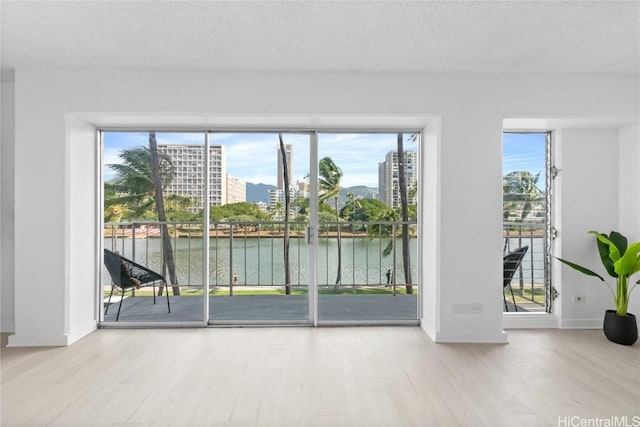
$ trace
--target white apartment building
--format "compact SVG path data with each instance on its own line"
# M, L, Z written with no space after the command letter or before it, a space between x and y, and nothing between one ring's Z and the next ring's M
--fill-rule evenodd
M281 220L285 217L283 216L285 203L285 191L278 189L268 190L268 196L269 200L268 204L268 208L277 214L274 217L275 220ZM289 191L290 203L294 201L297 196L297 193L293 187L290 187ZM291 217L295 216L295 208L290 207L289 216Z
M379 164L379 199L392 209L400 207L401 203L399 188L398 158L397 151L389 151L385 157L385 161ZM416 203L416 195L412 195L411 189L417 185L418 170L417 157L417 153L412 151L404 151L405 167L405 171L407 190L410 197L407 203L412 204Z
M244 202L246 202L246 183L243 181L228 174L226 176L226 200L225 204Z
M190 210L197 213L201 208L201 201L204 195L205 174L204 163L204 146L196 144L158 144L158 153L169 156L175 168L175 175L172 181L164 190L167 195L175 194L191 197L194 203ZM209 145L209 189L208 206L219 206L227 203L227 191L228 187L227 180L225 147L221 145ZM240 187L235 182L232 186L235 196L238 192L236 188Z

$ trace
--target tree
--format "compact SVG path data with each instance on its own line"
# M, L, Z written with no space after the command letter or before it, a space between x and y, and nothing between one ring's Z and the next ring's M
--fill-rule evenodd
M537 188L537 183L541 172L533 175L528 171L513 171L503 177L503 219L506 220L515 215L520 211L520 215L515 221L520 222L524 221L531 211L533 202L537 201L544 200L544 193Z
M269 220L269 215L261 210L256 204L245 202L239 202L222 205L223 206L210 206L210 222L220 222L229 221L242 215L247 216L252 218L251 221L257 222Z
M541 172L533 175L528 171L513 171L503 177L503 221L506 222L515 217L514 223L522 223L528 217L532 210L534 203L544 201L545 197L544 193L538 189L537 184ZM509 246L509 236L507 232L503 249L503 253L507 253ZM511 225L506 225L508 232Z
M387 256L392 252L393 246L393 239L398 236L397 230L395 234L393 232L394 227L391 223L398 222L399 214L397 211L390 208L385 204L378 213L372 220L374 223L370 226L369 233L371 237L387 238L391 238L383 251L382 255Z
M175 222L188 222L196 220L198 215L188 209L193 206L193 200L188 196L175 194L171 194L164 197L164 203L167 220Z
M291 291L290 278L289 251L289 221L290 201L289 182L287 158L282 135L280 132L279 137L279 144L282 161L282 165L285 201L284 212L284 256L285 290L285 295L290 295Z
M149 148L141 146L122 150L119 155L121 163L106 165L117 173L116 178L105 184L105 220L111 212L121 219L155 219L155 213L154 182L151 167L151 154ZM160 155L158 159L161 185L166 186L172 181L175 171L173 164L168 156Z
M349 200L349 205L351 206L352 210L350 217L352 222L356 222L356 217L357 209L360 209L362 206L360 197L356 197L352 192L347 192L346 196ZM344 219L345 218L349 219L349 217L345 217L343 211L344 213L345 209L344 206L341 212L341 216L342 214Z
M178 286L168 230L166 223L166 211L164 207L165 200L162 195L162 189L171 183L175 173L175 169L169 157L158 153L155 138L155 133L149 133L149 147L142 146L122 150L119 156L123 163L106 165L117 173L117 178L105 184L105 219L157 219L161 223L161 229L163 237L163 250L165 262L168 266L175 296L180 294ZM178 207L181 211L190 204L190 200L183 196L170 196L168 205Z
M308 222L309 213L310 199L307 197L298 196L297 198L292 201L292 206L297 213L295 221L300 222Z
M163 176L161 173L160 159L159 159L155 132L149 132L149 147L151 163L151 168L153 183L156 209L161 231L164 262L168 270L174 295L180 295L180 291L176 271L174 256L168 229L163 195ZM160 295L162 292L162 288L160 288Z
M544 193L537 188L537 182L541 172L533 175L528 171L514 171L507 174L503 177L503 221L508 222L511 218L515 217L513 222L522 224L531 212L534 202L543 201L545 198ZM504 241L503 248L503 255L510 251L510 233L512 224L503 224L507 231ZM524 277L520 273L519 288L520 295L524 295ZM519 242L517 247L521 247L521 242ZM519 269L522 270L522 264Z
M341 241L340 222L338 204L339 193L341 188L340 183L343 173L341 169L333 161L330 157L323 157L319 163L319 176L320 202L325 203L330 199L334 200L335 210L336 216L338 255L337 275L335 284L338 285L341 283Z
M399 177L399 190L401 202L401 228L403 267L405 278L406 290L407 294L413 294L412 279L409 246L409 232L408 197L408 190L406 181L405 164L405 155L403 145L403 134L398 132L397 138L398 173ZM413 135L411 140L415 141L416 135Z
M283 217L283 206L281 201L277 201L275 205L272 205L268 207L268 209L269 215L272 220L276 221Z
M111 202L118 196L113 188L114 187L105 183L104 196L105 203L104 216L104 222L120 222L124 218L131 214L132 211L123 203Z
M355 203L348 202L341 210L339 215L343 218L351 218L355 221L360 222L370 222L379 221L387 210L389 210L388 206L385 203L378 199L368 198L358 198Z

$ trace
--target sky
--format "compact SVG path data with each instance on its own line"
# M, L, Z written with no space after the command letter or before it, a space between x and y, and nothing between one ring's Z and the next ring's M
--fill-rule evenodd
M345 133L341 134L321 133L319 137L318 150L318 159L328 156L343 170L342 187L361 185L378 188L378 163L383 161L387 153L397 148L396 134L365 134ZM277 155L278 133L210 133L210 144L223 144L226 150L227 162L227 173L246 182L277 185ZM503 138L503 175L516 170L526 170L534 174L541 172L538 187L544 190L545 174L545 133L504 133ZM148 132L104 132L104 164L120 163L118 155L122 149L138 146L148 146ZM303 179L309 172L310 135L303 133L283 133L284 144L294 144L294 178L292 182ZM202 132L184 133L163 133L157 132L156 137L158 143L187 144L204 144L204 136ZM405 137L405 150L417 151L417 142L406 142L408 133ZM105 180L111 179L115 174L105 166Z
M378 163L384 161L387 152L397 149L397 134L335 134L323 133L319 135L318 152L318 159L328 156L343 170L342 187L361 185L378 188ZM227 173L246 182L277 185L277 148L279 141L277 133L210 133L210 144L221 144L225 146L227 162ZM119 154L122 149L143 145L148 147L148 133L140 132L104 132L104 164L120 163ZM284 144L293 144L294 163L293 182L303 179L309 172L310 135L302 133L283 133ZM204 144L204 133L161 133L157 132L156 137L158 144L168 143L175 144ZM404 146L405 150L417 151L417 142L405 142ZM105 166L105 180L113 178L115 174Z
M544 191L546 170L545 164L546 152L546 133L503 133L503 176L514 171L529 171L534 175L540 172L540 176L537 185L539 189Z

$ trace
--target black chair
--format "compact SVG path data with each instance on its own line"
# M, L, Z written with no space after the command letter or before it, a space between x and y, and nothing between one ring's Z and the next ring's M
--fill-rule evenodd
M109 250L104 249L104 262L112 280L112 287L107 306L105 310L105 315L107 314L113 292L115 287L121 288L122 292L121 298L116 319L118 321L123 299L125 291L139 288L139 287L151 284L153 287L153 300L155 305L156 301L155 285L157 281L164 283L167 300L168 312L170 313L169 293L165 277L137 263Z
M523 246L504 256L503 261L503 295L505 311L509 311L507 304L506 297L504 293L506 288L508 287L511 293L515 311L518 312L514 294L512 289L511 282L515 273L518 269L528 249L528 246Z

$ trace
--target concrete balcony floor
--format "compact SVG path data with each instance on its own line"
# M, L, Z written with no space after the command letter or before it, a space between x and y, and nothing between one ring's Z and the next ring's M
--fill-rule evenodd
M306 295L239 295L235 296L209 296L209 319L214 323L218 321L222 323L261 323L307 323L309 302ZM417 295L392 294L378 295L322 294L318 296L318 321L342 321L346 322L363 321L386 323L397 321L418 321L417 306ZM155 306L151 296L124 297L118 322L176 322L203 321L203 296L169 296L171 313L168 313L166 296L157 296ZM120 298L114 295L105 317L105 322L112 322L116 320Z

